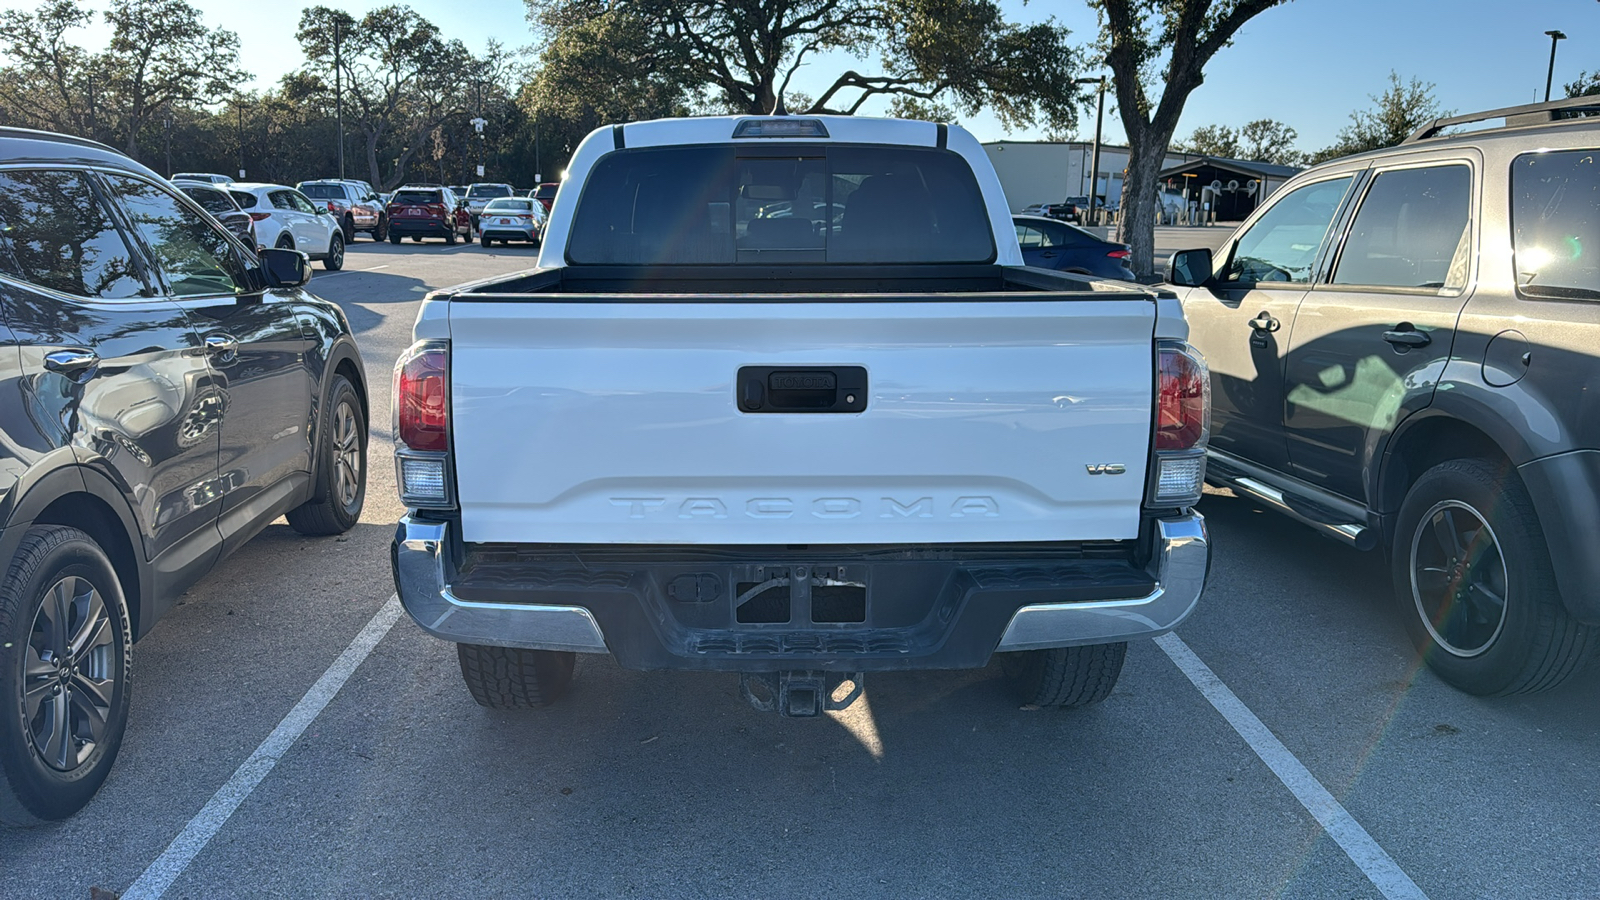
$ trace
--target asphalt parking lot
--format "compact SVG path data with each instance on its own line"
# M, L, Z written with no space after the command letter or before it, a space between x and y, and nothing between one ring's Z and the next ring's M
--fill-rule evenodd
M1549 694L1487 701L1458 694L1417 664L1397 620L1381 557L1354 552L1225 492L1203 502L1217 550L1206 599L1174 639L1132 645L1119 689L1102 706L1074 712L1018 709L995 671L872 675L864 702L820 721L785 720L749 708L731 676L625 672L603 657L581 657L573 692L541 714L494 713L475 706L460 681L453 650L393 613L387 547L399 508L389 458L388 375L426 290L533 265L533 249L359 242L351 246L343 273L318 272L310 289L343 305L362 346L373 394L371 477L363 524L343 538L305 539L276 524L191 590L135 650L134 708L121 757L100 795L72 821L37 829L0 831L0 898L87 898L92 886L142 897L1070 897L1593 897L1600 893L1600 665ZM1223 229L1158 229L1159 250L1220 244Z

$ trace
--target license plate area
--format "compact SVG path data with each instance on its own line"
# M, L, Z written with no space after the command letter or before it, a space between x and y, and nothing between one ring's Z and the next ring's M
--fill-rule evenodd
M867 594L866 575L863 567L831 566L792 565L788 566L755 566L736 573L733 596L734 617L736 625L833 625L860 624L867 621Z
M747 366L739 368L736 382L738 405L742 412L754 414L773 413L858 413L866 410L868 384L866 368L858 366L793 366L783 367Z

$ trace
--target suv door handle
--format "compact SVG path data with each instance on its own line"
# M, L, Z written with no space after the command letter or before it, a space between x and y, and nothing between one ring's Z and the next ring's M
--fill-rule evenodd
M1275 332L1279 330L1281 326L1281 322L1272 316L1266 311L1262 311L1257 317L1249 321L1250 327L1258 332Z
M1398 349L1421 348L1431 343L1431 337L1427 334L1417 330L1408 323L1402 323L1394 330L1386 331L1382 338Z
M227 355L236 351L238 344L237 339L225 334L212 334L206 336L204 340L206 351L209 355Z
M63 374L77 374L99 363L99 357L91 350L80 348L69 348L49 352L44 358L44 365L47 370Z

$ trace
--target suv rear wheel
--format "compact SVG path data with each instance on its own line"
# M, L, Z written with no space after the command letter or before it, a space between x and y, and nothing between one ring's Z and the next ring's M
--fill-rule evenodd
M11 710L0 716L0 823L23 826L64 819L84 807L104 782L120 747L128 715L131 630L123 595L110 561L91 537L78 529L53 525L29 527L0 587L0 708Z
M343 265L345 254L345 241L341 233L335 232L330 239L330 244L326 255L323 260L324 270L333 271L339 271Z
M315 536L341 534L352 528L359 520L364 504L368 439L368 432L359 396L350 381L342 375L336 375L330 389L330 415L320 434L317 493L322 499L309 501L286 514L290 526L300 534Z
M1510 466L1479 459L1444 461L1425 472L1410 489L1398 517L1391 557L1396 599L1409 636L1438 677L1469 694L1488 696L1538 691L1553 687L1577 672L1592 654L1600 631L1572 620L1559 595L1543 532L1525 487Z

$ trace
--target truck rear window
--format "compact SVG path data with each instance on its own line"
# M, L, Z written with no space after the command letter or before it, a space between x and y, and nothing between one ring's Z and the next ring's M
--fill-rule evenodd
M707 146L632 149L607 154L584 181L566 256L572 264L643 265L758 263L983 263L993 261L996 252L987 210L971 167L955 152L925 148L763 143L755 155L739 155L743 147Z

